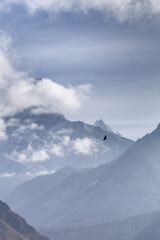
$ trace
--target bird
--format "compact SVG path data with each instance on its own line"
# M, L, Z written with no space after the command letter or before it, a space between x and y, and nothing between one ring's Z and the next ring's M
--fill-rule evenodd
M107 138L107 136L105 135L103 140L104 142Z

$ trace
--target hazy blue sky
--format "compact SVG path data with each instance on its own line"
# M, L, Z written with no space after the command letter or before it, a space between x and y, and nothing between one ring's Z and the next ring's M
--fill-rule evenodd
M86 6L79 10L69 7L64 4L63 9L54 9L50 10L51 5L38 7L38 3L42 2L37 0L23 1L21 5L10 5L10 2L17 2L10 0L7 6L3 3L3 6L0 5L0 27L1 31L5 31L12 39L12 48L16 57L16 69L27 72L31 76L36 76L44 78L49 78L65 87L70 86L76 87L77 85L88 84L92 84L92 89L81 108L75 112L65 111L66 117L72 120L81 120L92 124L96 120L101 118L115 130L119 131L123 135L129 138L136 139L153 130L160 121L160 30L159 26L160 22L159 16L160 10L160 5L157 0L153 0L154 8L143 12L143 9L131 12L126 8L119 9L125 1L115 1L114 9L109 10L108 0L102 1L102 10L100 5L94 7ZM48 1L48 4L56 4L56 0ZM103 12L103 4L106 9ZM74 5L75 0L70 2ZM90 5L92 1L87 0ZM67 2L64 0L59 2Z

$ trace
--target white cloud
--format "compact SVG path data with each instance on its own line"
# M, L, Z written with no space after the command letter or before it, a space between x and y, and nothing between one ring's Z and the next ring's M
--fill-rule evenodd
M51 153L55 154L57 156L63 156L64 154L62 146L55 144L54 144L51 150Z
M89 92L91 87L90 85L86 85L78 87L74 87L70 86L66 87L51 80L46 78L39 81L33 78L31 78L25 73L17 71L12 61L12 55L10 56L8 52L12 53L11 42L10 38L4 33L0 31L0 42L2 39L2 46L0 46L0 94L1 98L0 109L0 115L3 116L13 114L18 111L34 106L39 107L40 110L52 112L62 112L75 111L79 109L85 97Z
M70 137L69 136L65 136L64 135L63 140L62 142L64 146L67 146L70 142Z
M81 99L84 99L77 96L80 94L72 87L68 87L68 88L56 83L49 79L43 79L37 83L36 84L32 78L32 80L28 79L23 79L20 81L16 82L11 85L7 91L7 95L6 99L7 107L6 109L6 105L2 110L2 114L5 115L17 111L23 110L24 108L28 108L32 106L37 106L46 108L52 112L59 112L74 111L80 108L81 106ZM81 94L83 94L82 91Z
M23 132L27 130L28 129L34 130L35 129L43 130L44 128L44 126L33 123L32 124L26 125L20 125L17 131L19 132ZM8 122L7 125L8 127Z
M34 176L34 177L42 175L47 175L55 173L55 170L45 170L47 169L40 171L36 172L32 173L34 172L30 173L32 172L27 172L26 175L30 176Z
M30 160L33 162L42 162L47 160L48 158L49 160L49 157L45 150L43 148L42 150L36 151L34 151L32 155Z
M72 150L73 148L76 152L78 154L91 155L98 152L98 150L97 143L93 140L89 138L85 138L81 139L77 138L73 143Z
M57 134L58 136L61 135L62 135L62 136L66 134L70 134L74 131L71 129L66 129L64 128L59 130L56 132L56 136Z
M9 173L7 172L5 173L1 175L0 174L0 178L10 178L16 175L15 174L13 171L13 173Z
M51 12L56 12L63 11L67 12L72 11L81 11L86 12L93 9L93 10L97 10L102 11L107 13L107 15L114 15L118 20L123 21L129 18L136 18L141 16L145 14L152 15L156 15L160 13L160 1L158 0L103 0L44 0L3 0L0 4L0 9L5 9L8 5L9 7L12 3L19 4L24 4L29 11L32 14L38 10L43 10Z
M6 122L6 126L8 127L13 126L18 126L19 122L19 120L17 119L12 118L10 119Z
M6 127L5 123L3 119L0 119L0 140L4 140L7 139L6 128Z
M22 163L25 163L23 164L30 162L43 162L47 160L48 158L49 160L49 156L46 149L45 148L39 149L34 150L30 144L27 149L24 151L20 152L14 151L8 156L7 157L15 161Z

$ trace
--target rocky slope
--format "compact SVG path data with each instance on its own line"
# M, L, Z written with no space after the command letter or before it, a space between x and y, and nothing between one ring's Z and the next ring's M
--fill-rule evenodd
M27 224L25 220L13 212L11 210L7 205L7 204L1 201L0 202L0 239L5 240L47 240L48 238L41 236L34 228Z

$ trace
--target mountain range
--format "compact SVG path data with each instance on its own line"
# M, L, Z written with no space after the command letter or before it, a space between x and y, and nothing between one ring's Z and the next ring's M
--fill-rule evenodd
M157 210L160 209L160 176L159 172L160 134L160 124L152 133L138 140L127 150L117 158L109 163L101 165L95 168L89 169L82 171L64 169L56 173L49 176L41 176L25 183L17 187L12 193L8 199L8 201L14 209L31 223L37 226L63 226L77 224L98 224L106 222L116 221L122 219L135 215ZM35 189L40 189L39 194L37 194Z
M30 108L11 116L7 116L3 118L4 123L6 127L6 138L0 141L0 182L2 190L0 194L1 198L7 195L9 191L10 191L19 184L37 175L53 173L58 169L68 166L79 168L88 168L97 166L104 163L109 162L122 153L133 144L133 141L125 138L116 133L101 120L97 121L93 126L80 121L74 122L67 120L62 114L54 113L37 113L35 108ZM103 141L104 135L108 137L107 141ZM6 185L10 186L7 191Z
M39 166L40 169L52 168L55 169L70 165L77 167L91 167L99 165L99 164L108 162L112 160L117 156L128 148L134 142L117 134L114 131L101 120L96 121L95 125L90 125L79 121L77 122L72 122L68 120L61 114L42 113L36 114L31 108L12 116L5 117L4 120L7 127L6 129L7 139L6 141L1 141L0 147L2 155L12 160L21 163L26 166L32 166L32 170L34 165ZM107 133L108 141L102 142L103 138Z

